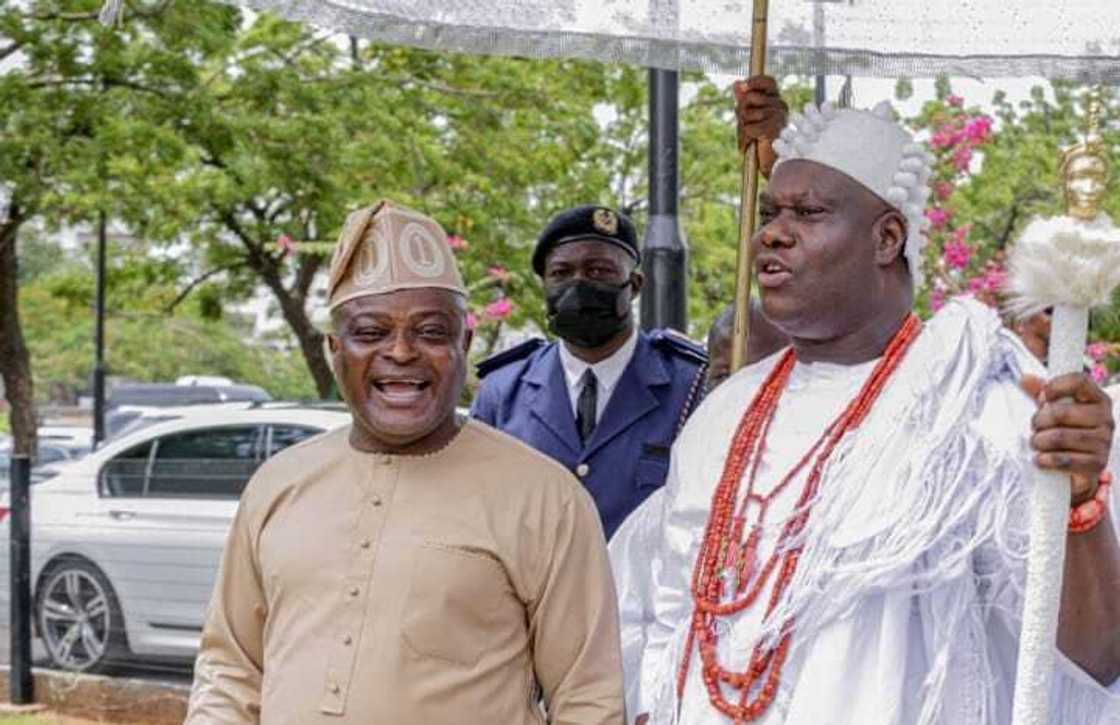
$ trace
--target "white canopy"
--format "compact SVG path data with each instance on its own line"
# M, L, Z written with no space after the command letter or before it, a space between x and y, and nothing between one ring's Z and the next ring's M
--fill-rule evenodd
M982 77L1039 76L1094 82L1120 82L1120 2L1107 0L770 0L770 44L768 66L772 72L890 77L927 77L939 74ZM577 57L665 68L743 74L747 67L752 4L749 0L240 0L241 4L339 32L388 43L462 52L537 57Z

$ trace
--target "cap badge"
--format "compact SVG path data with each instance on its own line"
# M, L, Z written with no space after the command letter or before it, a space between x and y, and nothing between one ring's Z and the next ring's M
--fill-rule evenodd
M612 210L599 208L593 212L592 221L594 228L601 233L611 236L617 235L618 229L618 217Z

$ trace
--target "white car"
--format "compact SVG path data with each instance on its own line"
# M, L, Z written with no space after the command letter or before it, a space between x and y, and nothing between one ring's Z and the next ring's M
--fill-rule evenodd
M190 661L195 656L220 557L243 488L262 461L287 446L350 422L350 415L341 411L293 406L238 410L201 406L128 434L82 459L65 465L55 477L31 487L32 574L35 626L53 666L74 671L104 671L131 659ZM7 541L9 500L0 498L0 537ZM0 557L0 584L7 599L8 557Z

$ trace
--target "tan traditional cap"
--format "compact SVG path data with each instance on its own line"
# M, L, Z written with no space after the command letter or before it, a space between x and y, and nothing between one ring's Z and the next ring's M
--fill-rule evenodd
M373 206L360 209L348 215L331 262L328 291L329 308L333 311L338 305L355 298L400 290L432 287L444 289L466 296L467 292L444 230L436 221L418 212L383 200Z

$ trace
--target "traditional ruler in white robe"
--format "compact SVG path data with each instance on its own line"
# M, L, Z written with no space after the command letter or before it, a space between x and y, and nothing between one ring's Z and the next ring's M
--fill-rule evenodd
M747 610L719 631L721 661L741 671L759 637L773 638L785 618L796 617L795 638L775 702L759 722L763 725L999 725L1009 723L1026 552L1029 426L1035 405L1016 385L1020 374L1045 372L988 307L967 300L952 303L927 324L862 426L838 445L828 465L806 529L796 543L805 546L797 573L774 616L764 621L759 610ZM629 717L650 711L652 724L721 725L729 721L711 706L700 675L700 657L694 654L682 700L676 697L676 679L691 612L690 581L710 504L735 429L747 405L778 360L778 355L745 369L717 388L690 420L675 445L667 485L638 509L611 541L611 552L621 603ZM769 492L857 393L875 364L857 365L797 364L779 404L757 480L758 491ZM1120 725L1120 687L1102 688L1066 658L1059 656L1051 721L1056 725ZM767 556L804 483L805 472L771 505L761 557Z

